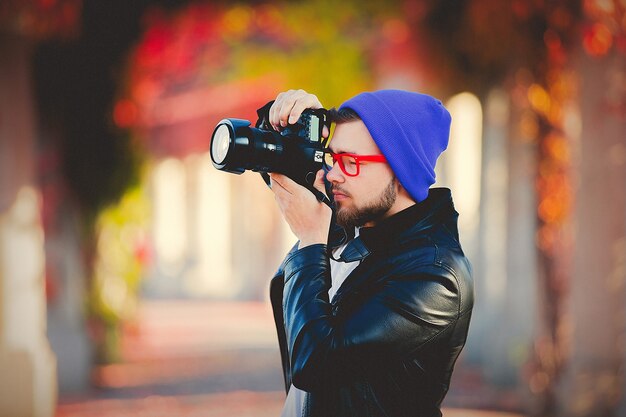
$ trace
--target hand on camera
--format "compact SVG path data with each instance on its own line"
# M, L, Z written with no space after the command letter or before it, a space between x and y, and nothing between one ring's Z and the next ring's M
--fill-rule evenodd
M285 219L293 232L300 241L299 248L320 243L327 243L328 235L332 213L331 209L325 204L319 202L311 192L284 175L271 172L271 188L275 195L275 199ZM318 170L314 184L314 188L325 194L323 170Z
M317 96L300 89L301 90L290 90L280 93L271 107L269 113L269 121L275 130L279 131L289 124L293 124L297 122L300 116L305 109L318 109L323 107ZM329 129L324 125L322 134L326 139L329 135Z

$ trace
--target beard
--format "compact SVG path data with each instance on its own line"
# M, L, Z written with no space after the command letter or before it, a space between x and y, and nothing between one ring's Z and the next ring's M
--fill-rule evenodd
M362 207L358 207L338 209L336 220L339 225L345 228L352 227L360 227L369 222L381 219L389 210L395 202L397 197L396 184L396 178L394 177L387 186L374 201L368 203Z

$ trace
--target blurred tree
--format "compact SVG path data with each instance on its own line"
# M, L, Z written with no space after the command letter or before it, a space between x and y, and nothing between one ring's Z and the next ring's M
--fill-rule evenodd
M177 13L168 15L159 7L152 8L145 16L145 34L133 53L129 67L129 74L118 105L120 111L119 126L132 128L136 133L145 134L144 127L155 124L155 120L149 112L159 102L185 91L198 91L208 87L236 83L242 80L274 79L278 84L276 88L301 88L313 91L320 96L323 103L339 103L348 96L373 86L373 70L372 55L368 53L380 39L380 32L371 29L398 12L392 1L384 4L375 1L334 3L324 0L310 2L270 2L228 5L211 3L197 3ZM226 102L240 99L256 92L230 88Z
M41 123L47 128L58 132L58 146L61 150L63 170L73 195L83 210L90 226L99 210L118 199L129 184L137 180L138 155L126 133L115 128L110 116L117 85L129 46L139 34L139 18L149 1L130 2L118 1L102 2L88 1L83 4L80 28L72 39L61 41L57 39L45 40L39 44L34 56L34 70Z
M91 314L92 334L96 336L96 344L111 348L120 321L124 314L117 308L103 306L110 288L127 288L127 295L136 297L138 272L136 267L121 271L114 268L106 275L110 285L104 287L101 282L102 274L95 270L100 253L98 242L101 233L112 228L110 210L125 210L129 225L138 220L132 217L133 209L141 208L141 200L136 189L129 194L129 188L138 185L143 151L135 144L127 131L117 128L113 122L112 110L129 48L140 33L140 18L147 7L153 3L172 8L182 3L167 0L115 1L52 1L40 2L4 2L0 11L16 6L20 16L7 20L12 24L23 26L40 39L33 52L33 69L40 127L40 142L49 159L58 160L64 179L64 187L47 187L44 196L47 216L64 216L49 205L68 198L79 208L82 227L82 253L89 284L88 310ZM124 261L129 265L143 265L132 250ZM100 348L102 361L114 356L115 349ZM132 242L116 242L118 249L141 241L125 233ZM58 26L64 29L61 36L50 37L46 33ZM55 16L59 17L46 24L41 16ZM55 288L56 282L49 280L47 288ZM124 296L119 303L131 305Z

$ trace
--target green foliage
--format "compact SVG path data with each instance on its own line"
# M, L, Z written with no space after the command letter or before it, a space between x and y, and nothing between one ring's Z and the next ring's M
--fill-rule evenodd
M205 77L213 83L257 78L270 74L281 80L285 89L300 88L317 94L323 103L330 106L337 105L354 94L374 87L374 76L369 53L384 19L398 14L396 2L377 2L373 1L336 3L325 0L303 2L285 2L255 6L241 4L225 9L214 23L218 26L217 35L220 44L225 47L220 59L224 60L218 74L215 67L198 68L199 72L206 71Z
M98 342L100 346L100 360L107 362L116 358L119 338L119 324L122 320L130 318L134 314L144 268L149 256L147 232L150 215L149 203L143 189L136 186L125 193L117 204L111 205L100 213L96 221L96 235L95 262L88 303L89 312L99 320Z

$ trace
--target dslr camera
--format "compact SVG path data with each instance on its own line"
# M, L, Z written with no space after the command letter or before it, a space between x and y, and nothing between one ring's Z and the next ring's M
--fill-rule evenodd
M259 118L255 126L251 128L251 121L233 118L222 119L217 125L212 135L210 147L210 154L214 168L219 170L237 174L250 170L261 173L266 183L271 184L267 173L274 172L283 174L312 191L322 202L323 198L313 185L317 172L324 167L324 157L326 142L322 135L322 129L327 122L327 109L308 109L304 111L297 122L289 125L279 132L268 123L269 109L273 103L273 100L257 111Z

